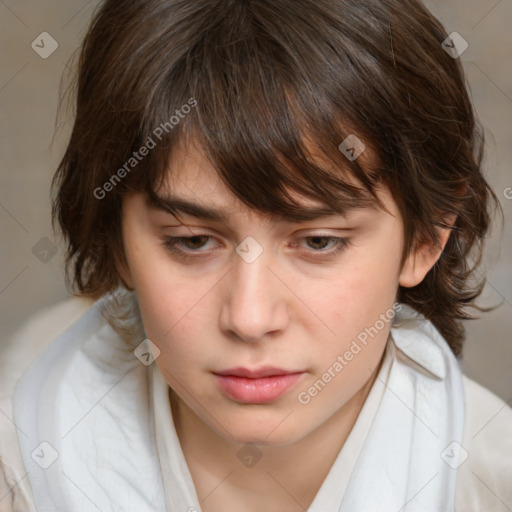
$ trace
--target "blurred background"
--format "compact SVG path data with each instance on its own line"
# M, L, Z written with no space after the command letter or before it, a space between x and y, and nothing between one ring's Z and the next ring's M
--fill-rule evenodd
M70 64L69 59L79 46L98 0L0 0L0 149L1 159L0 228L2 233L0 283L1 338L0 351L8 344L13 332L35 313L70 296L64 282L63 249L51 227L50 181L64 151L71 126L70 119L54 138L60 79ZM479 303L485 305L502 304L497 310L481 315L480 319L466 322L467 336L463 360L463 372L507 401L512 401L512 344L511 340L512 320L512 50L512 0L437 0L424 3L444 24L448 33L458 32L470 45L459 58L463 61L469 88L477 114L485 128L487 139L485 169L488 180L501 201L505 216L504 229L498 224L489 238L483 272L487 272L488 282Z

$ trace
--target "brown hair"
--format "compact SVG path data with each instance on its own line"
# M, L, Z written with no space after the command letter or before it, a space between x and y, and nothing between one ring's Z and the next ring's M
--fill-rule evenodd
M405 244L402 263L410 249L423 240L437 241L436 227L446 227L446 215L458 215L441 257L418 287L398 289L397 300L412 306L430 319L457 355L461 353L465 332L460 319L473 318L463 309L466 305L484 311L472 302L481 293L484 282L471 287L469 282L482 257L482 243L490 225L489 203L500 204L481 172L485 135L471 107L460 60L449 55L441 45L448 36L442 24L417 0L108 0L102 3L94 16L79 53L74 124L69 142L51 185L58 190L53 200L53 224L57 219L67 242L66 277L81 294L96 298L123 285L115 263L124 260L120 215L123 194L143 190L151 199L169 172L168 157L178 142L194 135L224 182L245 205L269 215L307 221L308 215L289 196L288 189L321 201L341 214L347 206L360 207L377 200L375 189L380 182L388 186L404 218ZM350 133L358 135L374 158L349 160L338 148ZM314 164L304 141L313 141L330 169Z

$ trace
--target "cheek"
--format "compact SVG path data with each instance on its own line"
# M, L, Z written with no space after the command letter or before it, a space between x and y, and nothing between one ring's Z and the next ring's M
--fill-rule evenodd
M311 290L311 297L318 297L311 309L318 311L322 325L316 320L310 323L309 338L316 340L314 353L309 345L309 351L313 365L311 379L300 391L313 393L312 411L336 410L348 401L372 376L372 372L377 368L386 345L393 314L392 306L395 298L396 289L394 280L386 277L385 269L370 271L362 262L352 268L340 279L322 290ZM386 318L383 322L381 314ZM325 333L319 337L319 332Z
M148 337L153 337L160 350L170 350L173 339L189 339L193 333L201 324L198 317L201 313L201 305L199 301L201 297L199 290L175 281L171 282L156 278L145 281L137 290L140 309Z
M174 276L166 254L154 239L133 236L125 238L125 250L130 269L130 273L135 285L139 307L147 336L159 347L161 351L165 349L165 340L172 336L180 319L185 315L193 298L192 288L181 281L178 275Z
M311 309L318 312L318 316L322 322L321 331L325 333L318 339L319 321L310 324L310 336L322 344L322 350L316 352L314 369L315 379L329 380L326 391L317 402L318 407L323 403L328 407L337 407L351 397L372 375L371 371L377 367L385 347L394 313L392 306L395 300L398 283L399 244L386 250L384 240L382 246L373 244L374 251L359 251L356 258L347 258L345 267L327 281L312 287L309 292ZM333 377L324 374L330 370L337 376Z
M162 354L156 361L162 371L162 364L173 374L181 373L188 368L193 368L204 356L204 349L199 342L205 338L205 329L213 333L210 320L211 310L208 306L208 292L215 293L215 289L209 280L202 279L194 282L174 272L169 262L158 258L142 261L137 277L137 297L147 337L157 345Z
M349 336L354 336L363 328L373 324L394 302L398 285L398 260L395 254L381 255L377 251L367 254L359 254L347 261L345 266L327 280L316 282L312 281L307 292L308 302L321 319L334 331L334 336L338 341L341 335L345 340Z
M184 389L190 388L194 373L198 371L202 361L205 361L205 347L200 341L205 339L204 332L204 318L201 322L198 317L201 313L200 305L197 296L189 291L181 292L163 291L158 293L162 288L162 283L157 283L157 288L151 288L138 292L139 304L147 336L161 351L155 362L160 371L170 385L179 392L183 392L182 385L188 382Z

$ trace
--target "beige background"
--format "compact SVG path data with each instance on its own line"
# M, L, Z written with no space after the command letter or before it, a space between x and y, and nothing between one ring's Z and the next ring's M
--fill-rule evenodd
M35 312L68 296L64 283L63 252L51 229L49 188L52 175L63 152L69 129L67 124L50 147L54 131L60 78L71 55L79 45L98 0L6 0L0 2L0 112L1 191L0 196L0 227L2 235L0 281L1 336L0 347L7 343L13 331ZM510 370L512 347L510 336L512 325L512 223L512 149L512 32L509 25L512 20L512 0L438 0L425 2L441 20L449 33L456 31L470 44L468 50L461 56L477 113L486 129L487 141L486 171L490 182L500 199L505 213L505 225L502 234L498 226L490 239L486 256L488 283L480 303L487 304L503 303L499 309L467 324L468 335L463 363L465 373L493 391L507 401L512 400L512 374ZM43 32L48 32L58 43L58 49L46 59L41 58L30 45ZM45 262L34 256L42 247L48 251Z

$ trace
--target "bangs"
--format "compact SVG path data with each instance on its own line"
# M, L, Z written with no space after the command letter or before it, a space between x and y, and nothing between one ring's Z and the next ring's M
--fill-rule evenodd
M309 220L307 211L289 195L290 191L325 204L328 212L342 214L347 210L377 205L383 207L374 190L382 175L376 150L372 148L370 128L359 123L366 107L359 98L362 76L348 65L344 84L334 79L333 65L343 59L343 48L336 51L328 45L327 36L319 34L311 41L312 35L295 33L287 36L302 39L294 44L275 35L281 32L272 23L270 14L233 5L229 24L222 18L210 22L207 30L177 59L167 75L160 77L142 111L139 145L150 137L157 141L157 147L150 152L143 172L138 172L136 190L141 188L152 198L163 185L168 175L176 171L169 167L170 156L178 146L193 141L200 147L220 178L238 199L251 208L270 216L301 221ZM367 147L358 159L350 160L338 147L350 135L357 136ZM175 122L170 130L156 130L159 137L155 139L155 128L168 125L171 117ZM296 48L307 48L311 54L298 56ZM305 61L315 62L315 68L298 64Z

